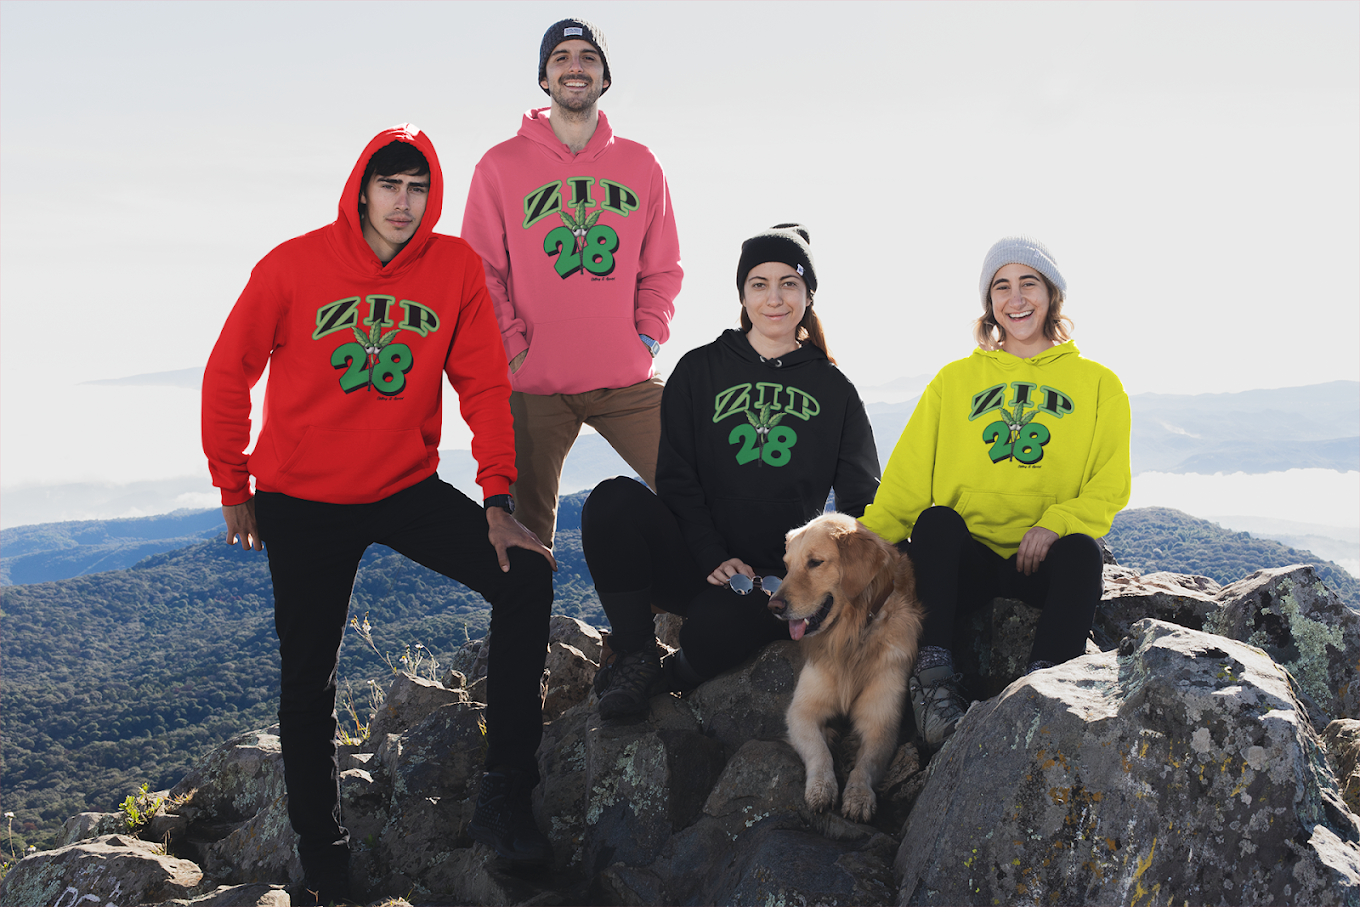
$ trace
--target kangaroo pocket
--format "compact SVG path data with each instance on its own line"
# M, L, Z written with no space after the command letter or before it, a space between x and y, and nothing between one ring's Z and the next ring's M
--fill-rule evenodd
M376 430L337 430L312 426L308 428L293 453L271 476L265 468L256 473L264 485L295 497L335 503L363 503L383 498L411 484L429 470L429 459L423 437L418 429Z
M597 389L626 387L648 379L653 372L650 352L640 339L631 318L611 317L589 317L535 324L529 339L528 353L520 368L512 377L514 390L536 394L581 393Z
M957 509L975 538L987 539L1006 547L1016 547L1026 532L1036 524L1049 507L1056 503L1056 497L1051 495L1007 493L969 492L960 497Z
M732 554L747 562L750 566L766 569L781 569L785 547L785 536L788 531L803 524L806 520L801 503L796 500L784 501L753 500L718 498L711 506L714 523L727 541Z

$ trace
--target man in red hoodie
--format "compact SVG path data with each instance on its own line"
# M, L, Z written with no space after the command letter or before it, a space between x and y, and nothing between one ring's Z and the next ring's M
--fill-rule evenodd
M515 473L507 364L479 259L464 240L432 232L441 212L444 182L433 145L422 131L407 125L383 131L367 145L345 185L336 222L280 245L259 262L224 327L203 374L202 435L215 485L221 488L228 543L268 552L282 665L280 733L290 814L308 891L322 903L348 899L348 835L340 817L335 708L337 667L351 592L360 558L371 543L381 543L481 593L492 605L486 767L469 833L512 860L550 861L551 845L534 823L529 794L538 781L536 750L541 738L540 680L545 659L555 562L550 551L512 517ZM461 413L471 429L484 501L481 507L437 476L444 375L458 394ZM268 364L270 371L259 438L249 455L251 390Z
M662 385L651 362L666 339L682 277L676 226L664 173L646 146L617 137L596 102L610 86L608 55L603 32L583 19L564 19L549 27L541 42L538 81L552 106L527 112L517 136L490 149L478 164L470 186L461 233L481 256L510 366L518 476L514 489L523 523L551 547L562 465L583 424L592 425L646 482L654 488Z

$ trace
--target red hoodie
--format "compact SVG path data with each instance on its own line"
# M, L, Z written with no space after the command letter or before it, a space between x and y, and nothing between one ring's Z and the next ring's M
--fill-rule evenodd
M490 149L476 167L469 191L461 233L482 257L508 359L528 349L528 356L511 378L515 390L533 394L572 394L633 385L654 375L652 357L638 333L665 343L683 275L675 220L662 167L646 146L615 136L602 111L589 143L576 155L553 133L547 108L527 111L517 136Z
M255 475L257 489L327 503L365 503L383 499L430 476L437 469L442 413L442 375L447 374L459 397L461 414L473 432L473 453L479 464L477 480L486 495L506 493L516 477L507 363L479 258L463 239L432 233L442 210L444 183L434 148L426 134L408 124L380 132L365 148L345 185L336 222L279 245L260 261L231 312L206 367L202 387L202 437L214 484L221 488L224 506L250 499L249 475ZM363 237L357 202L369 157L393 140L415 145L429 162L431 179L425 214L414 236L391 261L383 265ZM249 456L251 390L268 362L270 369L259 440Z

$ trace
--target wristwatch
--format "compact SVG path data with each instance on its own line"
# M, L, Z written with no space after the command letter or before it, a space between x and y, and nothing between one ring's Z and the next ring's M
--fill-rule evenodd
M661 348L661 344L650 336L639 333L638 336L650 352L652 357L656 358L659 354Z
M515 504L513 496L507 493L505 494L492 495L484 498L484 509L488 510L494 507L500 508L508 513L513 514L515 510Z

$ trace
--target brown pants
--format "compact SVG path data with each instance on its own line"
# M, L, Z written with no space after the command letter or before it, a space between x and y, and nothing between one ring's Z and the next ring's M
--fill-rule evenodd
M654 491L660 429L660 407L663 385L659 376L625 388L595 390L577 394L540 395L512 392L510 400L515 430L517 481L511 487L516 500L516 518L550 548L553 544L560 480L563 464L584 423L593 427Z

